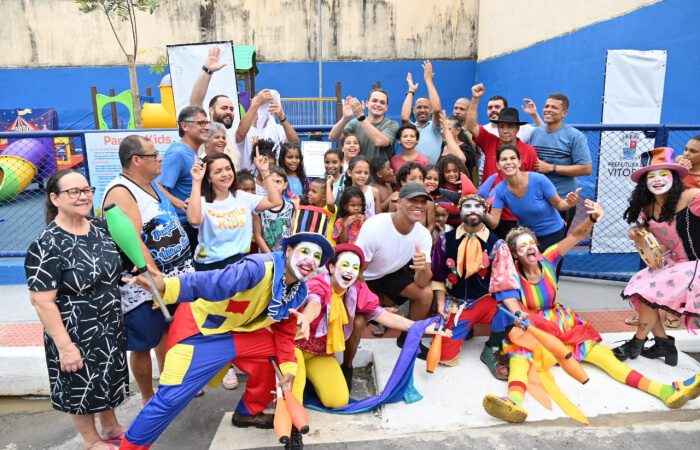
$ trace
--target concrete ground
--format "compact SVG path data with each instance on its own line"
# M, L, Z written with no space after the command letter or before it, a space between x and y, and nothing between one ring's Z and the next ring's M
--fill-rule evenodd
M531 414L528 422L517 426L500 423L485 415L479 401L488 392L504 395L507 384L492 379L477 358L483 338L477 337L465 346L461 366L454 368L440 367L434 375L426 374L423 362L417 361L414 377L416 386L425 398L411 405L400 403L387 406L373 413L345 416L311 413L312 431L304 440L308 448L455 448L464 446L502 449L511 448L646 448L684 449L700 447L700 398L680 410L670 412L652 397L612 382L596 368L586 369L592 379L585 387L571 381L566 375L555 372L557 383L591 420L591 425L586 427L562 416L556 404L550 412L528 398L525 405ZM157 442L153 449L192 449L269 448L276 445L271 431L234 429L230 423L230 413L241 396L243 387L233 391L205 388L206 395L193 401L170 426ZM0 450L19 449L80 449L80 440L68 416L51 410L46 399L26 400L0 397ZM8 326L37 328L35 314L26 294L26 287L20 286L7 291L0 298L0 305L6 313L0 319L0 388L9 384L2 372L12 366L26 377L46 380L42 349L33 337L31 346L9 348L3 342L3 332ZM606 339L615 340L629 335L633 329L621 323L623 318L633 314L618 295L624 284L591 280L562 279L560 294L565 303L592 318L611 317L609 331L619 331L620 335L605 335ZM666 382L700 371L700 366L689 358L682 359L679 367L672 369L659 362L639 358L632 366ZM398 350L391 339L363 341L363 348L373 354L378 384L383 385ZM140 410L140 398L132 382L132 394L116 413L124 424L130 423ZM698 351L700 340L683 330L674 333L687 350ZM33 368L15 358L21 357L34 361L38 366ZM366 352L357 362L366 363L370 358ZM366 390L352 395L360 397L367 395ZM608 326L608 322L597 322L596 327Z

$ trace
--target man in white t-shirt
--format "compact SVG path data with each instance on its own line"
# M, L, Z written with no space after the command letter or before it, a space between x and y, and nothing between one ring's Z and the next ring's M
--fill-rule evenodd
M364 272L364 277L370 289L380 296L390 297L396 304L401 304L408 300L410 304L408 317L415 321L422 320L428 316L432 302L433 294L430 285L432 274L430 260L432 241L430 233L421 223L431 197L421 183L408 183L400 189L398 208L396 212L379 214L368 219L362 226L356 243L364 252L367 266ZM396 343L401 347L407 334L402 333ZM428 349L422 346L419 358L424 359ZM349 367L347 359L343 364ZM353 335L358 331L356 325Z

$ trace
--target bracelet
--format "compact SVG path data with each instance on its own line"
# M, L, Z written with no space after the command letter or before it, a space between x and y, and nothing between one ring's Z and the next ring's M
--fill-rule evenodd
M555 164L553 164L552 169L552 173L557 173L557 165Z
M286 115L283 120L282 118L280 121L280 124L286 122L287 120Z
M357 117L357 121L360 122L364 121L366 118L367 117L364 114Z
M415 92L416 91L412 91L408 90L406 94L406 95L411 94L413 94L414 96Z
M206 73L211 76L214 72L214 71L209 69L205 66L203 64L202 69L205 73Z
M263 177L261 173L261 179L263 182L268 178L271 176L272 172L268 172L268 174L264 176Z
M593 218L592 214L591 216L590 214L588 217L591 222L595 224L596 224L598 220Z

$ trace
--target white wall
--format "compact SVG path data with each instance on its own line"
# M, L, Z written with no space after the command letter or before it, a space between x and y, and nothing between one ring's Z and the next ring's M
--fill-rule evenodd
M400 59L474 59L476 55L476 17L478 0L322 0L324 60L366 59L371 60ZM317 59L317 0L161 0L161 5L153 16L138 12L139 50L137 64L151 64L166 51L164 45L219 40L231 40L238 45L255 45L259 61L307 61ZM79 12L74 0L0 0L0 9L4 14L0 36L4 45L1 66L7 67L84 66L123 65L125 60L103 14L97 11L87 15ZM116 23L119 35L127 37L129 30L124 23Z

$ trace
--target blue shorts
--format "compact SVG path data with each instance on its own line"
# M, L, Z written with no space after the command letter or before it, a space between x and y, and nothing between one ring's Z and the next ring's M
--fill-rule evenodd
M152 309L153 303L148 300L124 315L127 347L127 351L138 351L149 350L157 346L161 339L166 329L164 317L160 309Z

